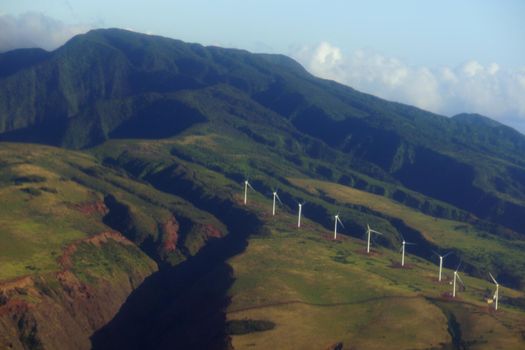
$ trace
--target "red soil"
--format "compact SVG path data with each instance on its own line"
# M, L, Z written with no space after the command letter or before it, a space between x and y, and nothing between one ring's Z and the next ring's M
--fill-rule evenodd
M463 299L459 297L457 293L455 299L452 295L452 292L445 292L441 294L441 299L443 299L445 301L460 301Z
M97 247L111 239L117 242L128 245L133 245L133 243L119 233L115 231L105 231L100 233L93 236L82 239L77 240L70 244L63 250L63 254L57 261L64 270L71 268L72 264L71 257L76 251L79 244L84 243L88 243L93 244Z
M406 263L405 264L404 266L401 266L401 263L397 262L391 262L390 267L392 268L409 269L413 269L414 267L414 265Z
M381 256L382 254L382 253L371 248L369 253L367 253L366 248L361 248L363 249L359 249L355 250L355 253L366 256Z
M163 224L162 228L164 235L164 240L162 246L163 252L168 253L175 251L177 246L179 229L180 228L179 224L175 218L176 217L172 217Z
M63 251L62 255L58 260L59 265L62 267L62 271L57 272L56 276L66 293L73 297L88 299L92 298L92 293L87 285L79 281L78 279L70 270L72 266L72 256L76 251L79 244L84 243L94 244L97 247L111 239L112 240L127 245L133 245L133 243L116 231L105 231L90 237L78 240L68 245Z
M203 225L202 229L207 238L219 238L223 237L223 235L221 231L212 225L208 224L204 225Z
M88 215L92 215L96 214L102 216L106 215L109 211L104 202L100 201L97 201L93 202L85 202L77 204L76 203L73 207L84 214Z
M443 275L442 278L441 282L439 281L437 276L429 278L429 280L437 284L450 284L448 283L452 280L448 277Z
M18 299L13 298L8 300L6 304L2 306L0 306L0 316L15 314L21 314L27 311L30 307L30 306L26 301Z

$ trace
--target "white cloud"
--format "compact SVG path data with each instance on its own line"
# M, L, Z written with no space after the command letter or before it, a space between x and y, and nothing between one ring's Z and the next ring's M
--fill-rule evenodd
M342 57L341 51L339 48L331 46L329 43L323 42L316 49L314 55L314 59L321 64L333 65L337 64L341 61Z
M470 77L474 77L476 74L484 72L484 68L481 64L476 61L470 61L463 65L463 70L466 75Z
M492 75L496 74L499 70L500 68L498 64L496 63L491 63L488 67L487 71Z
M0 52L2 52L18 48L40 47L48 50L55 49L73 36L87 31L93 27L85 24L67 24L37 12L28 12L17 16L7 15L0 15Z
M495 63L484 65L474 59L456 67L443 67L435 68L411 66L398 59L382 55L372 51L360 50L345 54L341 49L325 41L314 47L304 47L291 54L313 74L328 79L332 79L362 91L387 99L414 105L427 110L446 115L452 115L463 112L480 113L512 126L523 132L525 128L525 67L518 70L506 69Z

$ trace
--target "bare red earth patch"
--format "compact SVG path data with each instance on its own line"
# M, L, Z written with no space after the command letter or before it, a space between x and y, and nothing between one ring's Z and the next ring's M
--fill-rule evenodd
M176 250L179 234L180 225L179 224L175 217L171 217L169 220L164 223L162 227L164 235L163 239L162 250L164 253L168 253L172 252Z
M403 266L398 262L393 262L393 260L389 266L389 267L393 268L406 269L413 269L414 267L414 265L410 264L406 264Z
M219 238L223 237L223 235L221 231L214 226L209 224L205 224L207 225L203 225L203 231L207 238Z
M354 251L355 253L366 256L381 256L382 254L382 253L373 249L371 249L369 253L367 253L366 248L361 248L363 249L358 249Z
M89 215L99 215L103 216L107 214L109 210L104 203L105 202L100 201L96 201L94 202L85 202L73 205L73 207L84 214Z

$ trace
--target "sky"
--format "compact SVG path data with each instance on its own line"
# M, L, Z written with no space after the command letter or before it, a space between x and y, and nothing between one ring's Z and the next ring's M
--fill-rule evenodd
M525 15L525 0L445 0L435 1L413 0L370 0L366 1L338 0L264 0L194 0L190 1L166 0L90 0L0 0L0 52L23 47L41 47L50 50L61 45L72 36L96 28L116 27L210 45L240 48L256 52L281 53L293 57L315 75L340 82L356 89L388 99L414 105L441 114L449 116L464 112L483 114L525 132Z

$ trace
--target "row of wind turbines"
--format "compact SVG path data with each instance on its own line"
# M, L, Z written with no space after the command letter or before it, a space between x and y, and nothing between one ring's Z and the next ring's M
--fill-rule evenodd
M459 281L464 287L465 285L458 273L461 264L461 262L453 273L452 292L452 297L456 299L457 281ZM366 253L370 255L371 239L372 234L385 235L382 233L373 229L367 224L367 229L366 233L367 237ZM492 274L489 272L490 277L494 283L496 287L494 294L492 298L494 302L494 309L498 311L499 291L499 284ZM439 260L438 282L442 282L443 260L453 252L449 252L443 255L434 252L434 254L438 256ZM400 250L401 252L401 267L405 266L405 250L406 245L415 245L415 243L407 242L402 235L402 241ZM283 205L277 190L273 190L272 193L273 197L272 208L272 216L276 216L276 207L277 201ZM337 241L338 223L344 228L344 227L338 212L334 217L334 234L333 239ZM248 180L244 180L244 205L247 205L248 193L248 188L255 190L251 185ZM304 202L298 202L298 210L297 227L301 229L302 208L306 203Z

